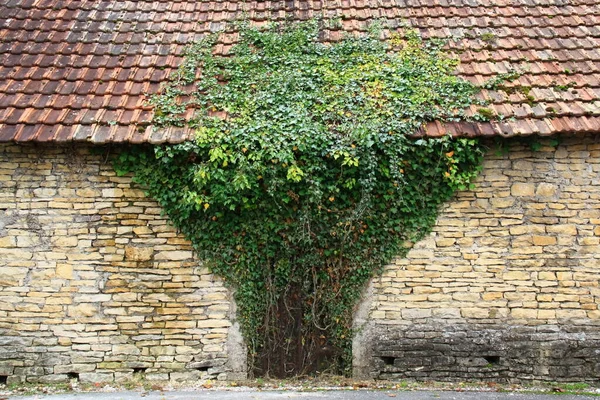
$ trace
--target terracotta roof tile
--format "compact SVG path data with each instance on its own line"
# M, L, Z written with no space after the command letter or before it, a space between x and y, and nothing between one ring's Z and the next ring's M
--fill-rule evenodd
M245 13L257 23L263 24L270 19L306 19L319 14L342 17L344 29L365 32L371 19L385 17L392 28L406 20L420 30L424 37L452 37L449 47L460 51L459 73L473 82L480 83L497 74L517 70L524 74L498 91L484 91L483 96L491 102L490 108L506 118L502 121L474 125L430 123L420 134L435 135L451 134L472 136L544 134L600 131L600 3L596 0L396 0L277 1L271 0L228 1L156 0L87 0L9 0L0 5L0 111L0 141L61 141L80 140L96 142L180 142L192 135L184 129L172 128L156 131L146 126L151 119L151 109L144 103L147 93L155 93L173 69L179 65L184 46L190 41L223 27L225 22ZM329 31L325 40L338 40L341 36L341 31ZM225 37L219 47L223 52L231 46L232 38Z

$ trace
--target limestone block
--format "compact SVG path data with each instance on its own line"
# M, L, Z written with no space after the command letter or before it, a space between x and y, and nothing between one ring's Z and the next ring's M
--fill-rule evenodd
M180 328L178 329L196 328L197 324L197 321L193 320L191 321L167 321L165 327L166 328L171 329L175 329Z
M134 233L139 236L140 235L149 235L153 233L153 232L149 227L145 226L141 226L133 228L133 233Z
M542 271L538 273L538 279L545 280L555 280L557 279L557 275L553 272L549 271Z
M196 381L201 378L200 377L200 371L194 370L190 371L180 372L174 372L170 373L170 380L176 382L192 382Z
M433 311L433 317L445 319L452 319L461 318L461 310L457 308L434 308Z
M55 196L57 194L57 190L56 189L48 188L38 188L33 190L33 193L35 197L42 198L47 198Z
M485 308L463 308L460 310L462 318L479 319L484 319L489 317L489 309Z
M54 374L65 374L71 372L81 373L86 372L94 372L96 368L96 364L71 364L67 365L56 365L54 368Z
M58 278L67 279L73 279L73 265L69 264L65 264L61 263L62 264L57 264L56 269L56 275Z
M139 355L141 352L139 348L135 345L129 344L121 344L117 345L113 345L112 348L112 354L119 355L123 354L126 355Z
M550 225L546 227L546 231L549 233L554 233L562 235L574 236L577 235L577 229L576 225L570 224L558 224L554 225Z
M189 346L177 346L176 349L176 353L179 354L183 354L187 355L192 354L197 354L201 351L199 350L201 349Z
M558 309L560 310L556 310L556 318L559 319L567 319L586 318L587 314L585 310L577 309Z
M95 304L89 303L84 303L74 306L69 306L68 308L69 312L69 316L74 317L91 317L96 315L99 313L98 309Z
M546 228L545 226L533 225L520 225L518 226L510 226L509 231L510 235L516 236L526 234L542 234L546 232ZM550 232L549 229L548 232Z
M536 309L524 308L513 308L511 311L510 315L512 318L519 319L529 319L534 320L538 318L538 310Z
M146 261L151 260L154 252L154 247L145 247L129 246L125 246L125 259L132 261Z
M116 301L117 302L133 302L137 300L138 298L138 294L136 293L117 293L112 296L112 300Z
M197 322L197 327L200 328L216 328L229 327L231 326L231 322L229 320L225 319L208 319L206 320L201 320Z
M596 237L584 237L580 239L580 244L584 246L595 246L599 244L600 242L600 238Z
M176 349L175 351L175 347L169 346L154 346L149 349L151 355L156 356L162 356L167 355L171 356L175 355Z
M452 298L455 300L463 302L477 302L481 300L481 295L478 293L463 292L453 293Z
M14 248L0 248L0 260L6 261L7 260L29 260L33 258L33 252Z
M599 320L600 318L600 310L593 310L587 312L587 317L593 320Z
M556 317L556 312L555 310L545 309L540 309L542 310L538 310L538 318L541 319L555 319Z
M490 203L493 208L497 209L501 209L511 207L515 204L515 199L510 197L506 197L504 198L494 198L490 199Z
M16 237L14 236L3 236L5 237L0 237L0 248L5 248L16 247Z
M510 271L508 272L507 272L502 275L502 279L506 281L516 280L519 281L529 280L531 277L530 273L523 271Z
M503 297L503 293L501 292L485 292L481 294L482 299L485 301L492 301L500 299L504 298Z
M162 251L158 253L157 253L155 257L155 260L163 260L178 261L190 259L192 258L192 252L190 251Z
M105 373L82 373L78 376L81 383L106 383L114 381L114 373L110 372Z
M456 242L457 241L453 238L437 238L435 242L437 247L446 247L453 246Z
M92 188L87 188L83 189L80 189L76 190L76 194L78 197L89 198L97 198L101 196L101 192Z
M34 235L28 235L26 236L18 236L16 237L17 247L23 248L27 247L31 247L39 245L41 241L39 236L38 235L32 236Z
M74 301L78 303L88 303L103 302L110 301L111 299L111 295L109 294L81 294L83 295L79 295L75 296Z
M536 195L542 197L551 197L557 194L557 186L554 184L543 182L538 184L536 191Z
M504 298L511 301L535 301L536 299L536 294L534 293L522 292L508 292L504 294Z
M535 184L531 183L525 183L517 182L519 183L514 183L511 187L511 195L518 197L533 196L535 192Z
M122 189L116 188L110 188L106 189L102 189L102 197L105 198L114 198L121 197L124 195L124 191Z
M417 308L415 309L403 309L401 312L402 318L407 320L418 319L430 318L432 315L432 310L430 309L421 309Z
M539 246L555 245L557 243L557 239L555 237L549 236L545 236L535 235L532 237L533 243L534 245Z

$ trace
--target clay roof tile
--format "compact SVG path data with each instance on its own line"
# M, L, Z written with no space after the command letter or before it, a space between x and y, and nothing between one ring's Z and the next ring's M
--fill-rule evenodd
M431 123L422 133L433 136L448 133L474 136L485 135L552 134L561 132L600 131L600 3L594 0L575 0L560 5L554 0L509 1L504 0L355 0L286 2L253 0L244 3L222 0L201 1L181 0L175 1L91 0L83 2L66 0L39 1L29 0L11 0L0 4L0 99L0 140L41 141L83 140L101 142L180 142L192 136L191 132L182 128L157 129L136 125L137 118L146 123L152 116L143 94L156 92L172 70L178 67L183 49L188 42L217 29L244 11L259 25L272 18L306 19L321 13L327 16L341 16L346 29L364 32L370 19L385 18L393 28L408 20L427 37L464 36L449 43L450 48L461 49L459 73L479 85L496 74L516 70L524 74L512 83L515 93L486 92L482 95L493 103L490 107L496 112L517 119L473 125ZM228 51L235 38L227 37L220 45L220 51ZM325 40L338 40L343 32L331 31L324 34ZM487 43L480 38L486 32L495 37ZM530 87L529 92L519 91L519 87Z

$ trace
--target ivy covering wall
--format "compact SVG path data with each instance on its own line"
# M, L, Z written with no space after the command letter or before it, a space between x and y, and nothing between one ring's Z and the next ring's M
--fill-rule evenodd
M234 289L239 318L248 347L251 370L261 375L286 376L323 371L347 373L351 365L352 311L366 282L394 257L401 256L433 227L439 206L458 190L467 189L480 168L483 150L476 140L463 138L416 138L412 135L427 122L485 119L483 115L468 117L465 110L477 102L474 97L480 88L454 74L457 60L446 54L441 41L424 41L410 28L393 34L383 42L376 27L366 36L349 35L335 44L320 43L320 20L296 24L273 24L261 29L243 23L235 28L240 40L227 55L213 54L218 35L207 37L188 48L184 63L159 95L152 97L156 127L187 126L196 130L195 140L176 145L137 148L121 155L116 166L119 173L132 172L164 209L173 224L191 240L199 256ZM191 107L197 110L191 119L182 116Z

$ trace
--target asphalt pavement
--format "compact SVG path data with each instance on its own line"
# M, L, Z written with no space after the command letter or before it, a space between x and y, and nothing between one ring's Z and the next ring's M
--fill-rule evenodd
M150 392L135 391L92 393L75 393L46 395L40 394L29 396L8 396L9 400L191 400L280 400L287 399L310 400L388 400L392 399L403 400L510 400L573 400L598 399L592 395L571 395L563 394L559 396L551 394L533 394L510 392L467 392L445 391L395 391L391 390L379 391L358 390L350 391L343 390L325 391L264 391L243 389L241 390L214 390Z

